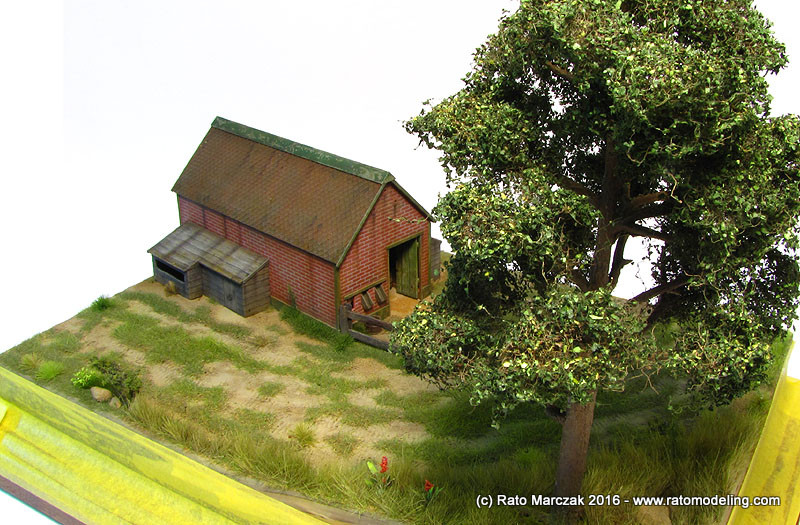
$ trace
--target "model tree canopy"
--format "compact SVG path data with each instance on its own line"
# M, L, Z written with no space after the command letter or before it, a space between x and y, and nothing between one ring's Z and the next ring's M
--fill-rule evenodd
M475 402L492 399L500 415L520 402L533 401L559 408L565 417L556 493L575 493L580 487L596 391L621 388L629 371L662 365L686 372L691 389L712 405L723 403L751 388L762 377L772 340L789 325L798 303L798 221L800 217L799 126L796 116L770 117L766 73L776 73L787 64L783 46L774 39L765 18L751 7L750 0L586 0L522 1L519 10L502 18L498 32L478 49L462 90L405 123L427 145L440 151L450 190L433 209L454 252L444 292L426 309L419 309L399 325L392 338L392 348L404 355L408 369L440 384L469 388ZM612 296L627 260L624 247L631 236L645 238L655 286L628 301ZM659 323L675 326L674 345L655 345L651 329ZM566 473L577 468L577 486Z

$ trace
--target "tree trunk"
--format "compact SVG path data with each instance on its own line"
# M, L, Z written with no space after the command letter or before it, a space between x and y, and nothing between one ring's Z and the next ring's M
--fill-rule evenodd
M580 496L582 481L585 473L588 448L594 413L596 396L596 391L588 404L582 405L576 403L569 406L563 426L558 465L557 469L554 496L562 498ZM557 505L554 510L565 517L566 523L575 523L583 515L583 506Z

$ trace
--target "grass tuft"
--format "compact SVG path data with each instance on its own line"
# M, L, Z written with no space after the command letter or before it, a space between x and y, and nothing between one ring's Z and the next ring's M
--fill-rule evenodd
M106 296L101 295L91 303L90 308L91 310L97 312L102 312L109 309L113 306L113 300Z
M55 361L45 361L40 364L37 370L36 378L43 381L50 381L63 373L65 369L65 367L63 363Z
M43 359L40 354L34 352L25 354L20 358L20 367L23 371L32 372L38 370L40 366L43 362Z
M306 448L311 446L316 442L316 438L313 429L305 423L299 423L294 427L289 435L289 437L295 444L298 448Z

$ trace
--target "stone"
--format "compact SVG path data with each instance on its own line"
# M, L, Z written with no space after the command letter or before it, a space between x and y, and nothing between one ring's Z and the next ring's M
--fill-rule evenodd
M670 510L668 506L641 506L636 509L636 514L638 522L644 525L671 525Z
M112 397L110 401L109 400L109 405L114 408L117 409L122 407L122 404L118 397Z
M100 387L95 386L90 389L92 397L98 402L104 402L109 401L112 397L112 392L107 389Z

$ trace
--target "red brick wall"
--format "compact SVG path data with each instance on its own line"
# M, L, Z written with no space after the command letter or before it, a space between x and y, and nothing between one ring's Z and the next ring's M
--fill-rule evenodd
M287 304L291 304L290 288L298 309L332 326L336 326L336 317L334 271L334 265L238 222L192 201L179 197L179 210L181 223L192 222L268 258L269 264L270 295Z
M422 213L390 183L384 190L347 255L340 269L340 285L343 298L365 287L382 279L389 280L388 254L388 246L420 233L420 285L426 287L429 283L429 248L430 224ZM360 296L356 296L354 302L354 311L363 312ZM379 307L372 288L369 293L374 305L373 311ZM389 294L386 285L383 290Z

